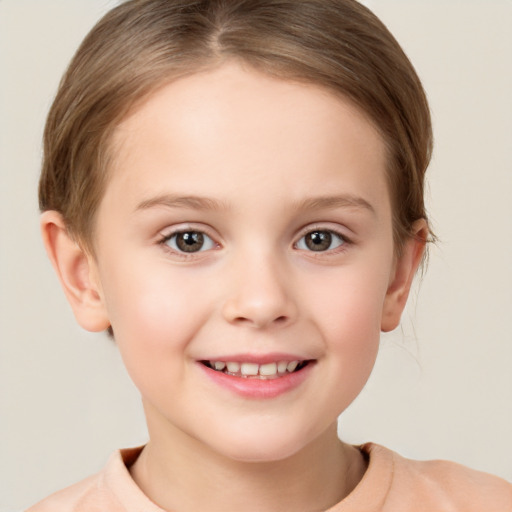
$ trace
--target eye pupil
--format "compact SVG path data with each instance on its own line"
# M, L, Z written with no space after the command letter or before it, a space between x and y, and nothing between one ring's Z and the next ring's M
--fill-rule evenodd
M308 248L313 251L320 251L327 250L331 246L332 240L332 235L327 231L315 231L308 234L305 238L305 242Z
M203 234L199 232L186 232L180 233L176 235L176 244L179 249L184 252L195 252L201 250L204 244L204 238Z

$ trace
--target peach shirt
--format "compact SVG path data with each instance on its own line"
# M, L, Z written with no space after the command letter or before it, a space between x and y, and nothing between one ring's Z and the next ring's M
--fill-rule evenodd
M350 495L326 512L512 512L512 484L495 476L473 470L451 462L443 461L415 461L404 458L381 446L369 443L359 447L369 458L369 466L362 480ZM142 447L117 451L110 458L105 468L99 473L56 493L26 511L28 512L165 512L144 495L132 479L127 468L137 459Z

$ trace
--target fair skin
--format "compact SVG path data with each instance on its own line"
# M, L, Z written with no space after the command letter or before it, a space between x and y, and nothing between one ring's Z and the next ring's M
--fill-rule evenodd
M385 176L385 151L382 139L371 123L353 105L315 86L274 79L242 65L227 63L216 69L188 76L163 87L120 124L115 135L115 164L97 215L94 237L94 256L80 248L68 235L58 212L44 212L42 219L43 239L80 325L97 332L111 326L126 366L142 397L151 440L130 471L140 488L164 510L253 511L324 511L352 492L367 468L359 451L339 441L336 430L337 417L358 395L369 376L378 351L380 331L397 327L423 248L427 225L419 220L398 259L393 242L390 199Z

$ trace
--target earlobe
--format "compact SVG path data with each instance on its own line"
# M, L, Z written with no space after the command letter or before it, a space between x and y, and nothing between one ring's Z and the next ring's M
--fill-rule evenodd
M78 323L85 329L89 331L100 331L105 330L110 326L101 292L99 280L96 272L93 258L77 244L69 234L62 216L57 211L45 211L41 217L41 231L44 244L49 258L55 270Z
M401 253L396 262L391 278L386 295L382 314L381 329L384 332L388 332L394 329L399 325L401 316L406 304L414 277L423 257L428 235L428 227L425 219L420 219L414 223L411 235L405 243Z

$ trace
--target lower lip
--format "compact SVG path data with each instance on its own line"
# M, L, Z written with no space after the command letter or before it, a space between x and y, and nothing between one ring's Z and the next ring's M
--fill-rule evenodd
M236 394L245 398L260 399L269 399L277 397L291 391L299 386L306 380L315 362L311 362L297 372L286 374L280 377L271 379L247 378L235 376L211 369L203 364L198 362L199 365L208 377L216 384L227 389Z

